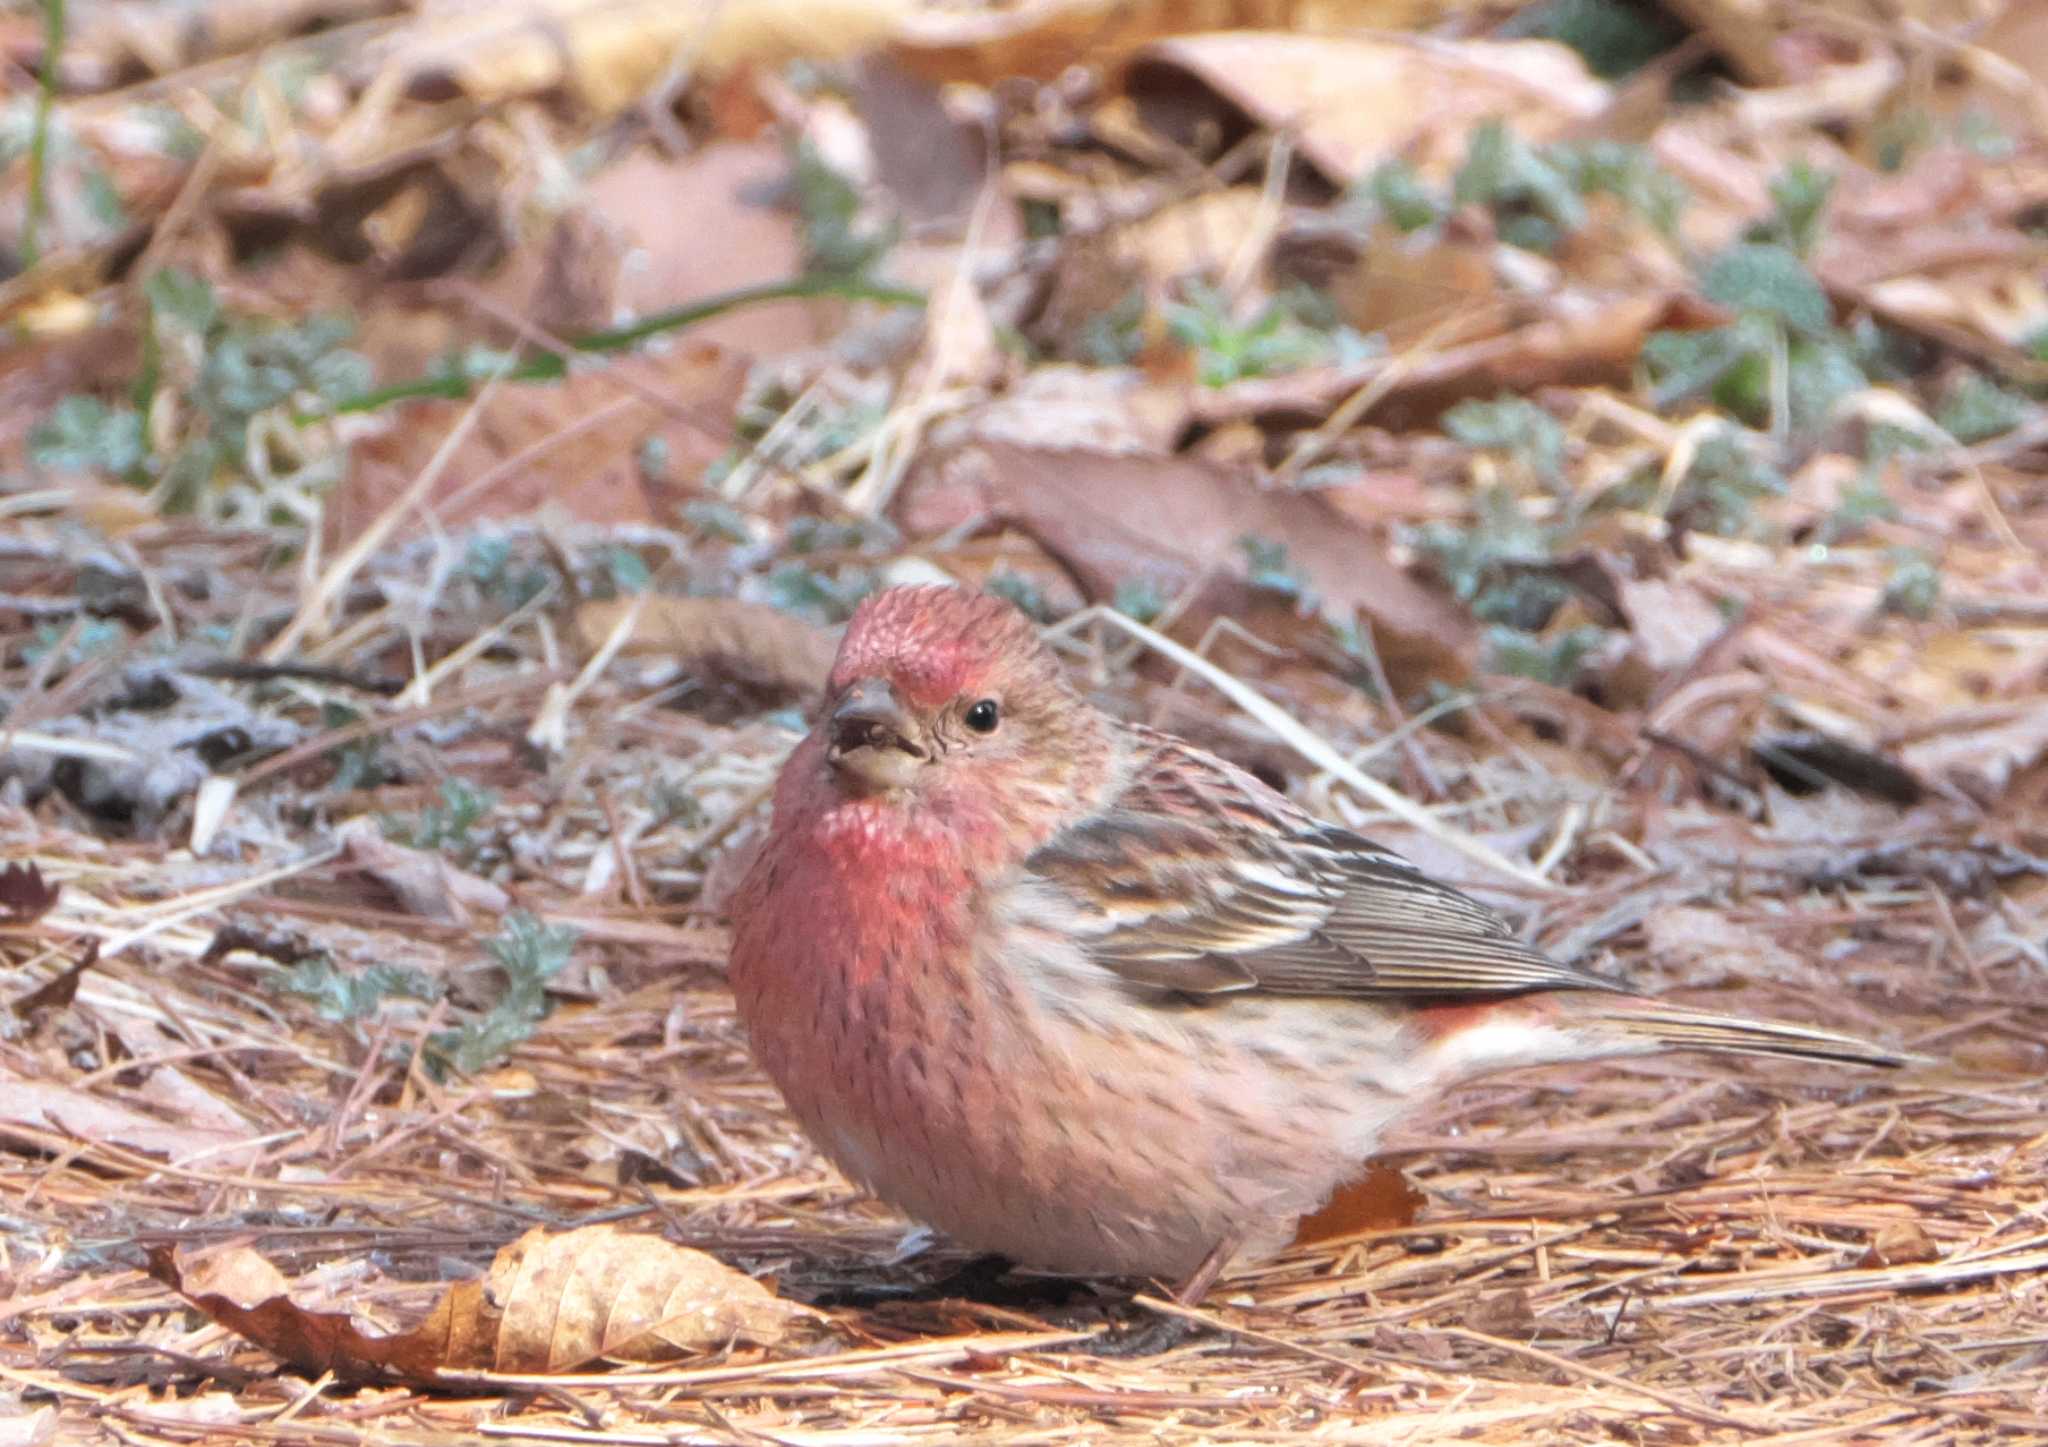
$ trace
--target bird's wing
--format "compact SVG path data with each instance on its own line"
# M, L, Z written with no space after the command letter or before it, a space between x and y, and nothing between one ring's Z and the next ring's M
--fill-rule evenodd
M1433 997L1510 994L1539 989L1620 989L1611 981L1556 963L1516 939L1498 914L1347 830L1319 822L1245 772L1176 740L1141 732L1138 768L1109 808L1052 838L1024 866L1039 890L1051 890L1091 960L1138 987L1197 994L1254 991L1291 995Z

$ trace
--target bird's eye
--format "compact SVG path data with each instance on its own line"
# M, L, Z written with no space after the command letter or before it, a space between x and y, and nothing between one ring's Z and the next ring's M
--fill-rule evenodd
M1000 711L997 700L985 698L972 704L964 715L966 725L978 733L989 734L994 732L999 723Z

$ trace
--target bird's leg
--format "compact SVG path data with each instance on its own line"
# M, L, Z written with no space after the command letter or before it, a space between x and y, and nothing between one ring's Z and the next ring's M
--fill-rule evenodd
M1190 1276L1174 1293L1173 1298L1177 1304L1191 1307L1197 1305L1207 1294L1231 1258L1235 1255L1241 1244L1241 1238L1234 1235L1225 1237L1205 1256Z
M1112 1330L1093 1340L1085 1349L1088 1355L1115 1358L1143 1357L1162 1353L1182 1343L1197 1331L1197 1323L1184 1315L1153 1312L1148 1321ZM1241 1238L1234 1236L1219 1241L1198 1265L1193 1273L1171 1295L1177 1305L1193 1307L1206 1295L1241 1244Z

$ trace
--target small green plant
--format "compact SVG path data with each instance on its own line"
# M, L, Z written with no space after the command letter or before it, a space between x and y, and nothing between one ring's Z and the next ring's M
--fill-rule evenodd
M113 407L98 398L78 393L60 399L49 415L30 432L29 456L36 465L57 472L99 472L131 480L138 478L148 455L141 414L131 407Z
M704 826L709 818L690 783L662 777L655 780L649 799L654 815L653 829L677 822L686 830L695 830Z
M1074 345L1074 355L1081 361L1100 367L1127 366L1135 361L1145 349L1146 296L1140 286L1129 287L1109 308L1088 317L1079 328Z
M386 999L395 997L430 1003L441 996L439 984L415 969L378 963L359 970L343 970L325 952L300 959L271 979L271 987L279 993L310 1003L321 1018L338 1023L361 1021L374 1017Z
M643 557L631 548L615 545L605 550L606 576L615 596L647 592L652 584L652 571Z
M1281 542L1256 535L1245 535L1238 540L1238 547L1246 559L1247 580L1253 587L1296 600L1306 600L1309 595L1306 578L1290 560L1286 546Z
M1382 162L1367 178L1360 194L1353 199L1354 207L1361 199L1402 232L1413 233L1434 224L1444 216L1446 206L1406 160L1396 158Z
M1585 206L1569 174L1541 149L1528 145L1499 120L1490 120L1476 128L1470 141L1467 156L1453 183L1453 198L1459 205L1479 205L1493 211L1501 239L1528 250L1548 253L1567 235L1585 223Z
M2002 162L2011 159L2018 149L2016 139L2006 132L1995 117L1981 108L1973 106L1965 109L1955 119L1952 129L1956 142L1985 161Z
M1143 624L1152 624L1165 610L1168 602L1154 581L1140 577L1125 580L1119 583L1111 605L1118 612Z
M1978 373L1970 372L1960 377L1948 390L1936 414L1936 422L1956 440L1967 445L1997 437L2020 426L2034 406L2026 397L2008 390Z
M1021 574L1008 569L998 569L987 578L983 586L985 591L1008 600L1028 616L1041 623L1053 621L1053 611L1039 587L1030 579Z
M899 227L893 222L877 222L865 214L859 190L834 169L808 140L800 140L793 149L791 182L800 219L807 274L814 276L854 279L867 278L899 238Z
M226 506L231 484L254 478L275 495L276 506L290 514L290 491L323 488L338 475L338 455L304 455L296 442L279 451L280 438L298 438L296 427L259 429L260 419L278 410L317 411L365 391L371 379L367 362L343 346L354 329L343 319L321 315L283 324L228 312L205 280L167 267L145 279L144 365L123 406L85 395L65 398L31 434L30 458L44 468L101 470L159 491L169 509L206 511ZM161 451L151 448L150 438L163 432L175 439Z
M1872 133L1878 168L1886 172L1898 172L1915 155L1933 142L1937 133L1933 119L1925 109L1915 106L1896 110L1879 121Z
M1922 621L1931 616L1940 599L1941 589L1940 573L1934 559L1921 550L1910 548L1893 549L1890 555L1890 570L1880 603L1882 612Z
M1655 333L1646 341L1640 358L1653 383L1652 400L1661 409L1703 396L1752 427L1778 424L1795 433L1809 433L1823 422L1842 398L1869 385L1852 340L1833 325L1832 307L1817 280L1790 246L1750 242L1734 246L1711 261L1701 276L1702 293L1739 314L1728 325L1700 331Z
M117 623L106 619L86 618L75 624L50 618L37 624L31 638L22 647L22 660L33 667L47 664L56 673L66 672L94 658L117 651L126 638L125 630Z
M1553 39L1577 51L1596 75L1608 80L1632 73L1684 39L1686 30L1660 10L1619 0L1544 0L1517 12L1497 32L1504 38L1532 37Z
M1742 536L1754 531L1755 504L1764 498L1782 494L1788 485L1782 474L1768 461L1754 441L1731 428L1722 428L1702 442L1668 502L1666 517L1690 530L1724 536Z
M1537 523L1524 512L1511 489L1497 485L1482 489L1477 500L1477 514L1472 524L1431 523L1415 531L1410 538L1457 597L1469 604L1477 618L1530 632L1542 629L1572 590L1550 567L1565 530Z
M394 841L414 848L440 851L464 863L474 861L486 842L475 831L497 805L496 795L488 791L476 789L460 778L450 776L441 782L442 803L424 808L415 820L383 819L383 832Z
M1336 322L1321 299L1301 288L1275 295L1247 320L1236 320L1227 298L1206 282L1189 283L1183 301L1167 306L1168 331L1196 355L1199 379L1207 386L1218 387L1246 378L1271 375L1369 353L1370 345L1360 334Z
M515 612L545 592L555 580L551 569L520 554L512 537L504 534L480 534L469 540L460 569L460 575L475 587L481 597L506 613Z
M684 517L687 524L702 536L737 545L746 544L752 540L745 516L729 504L720 501L701 499L685 504Z
M1555 490L1564 485L1563 466L1567 438L1562 427L1546 410L1524 399L1504 395L1492 401L1473 400L1458 404L1443 416L1443 428L1449 436L1469 447L1502 453L1527 470L1546 487Z
M829 626L845 622L859 602L880 585L872 571L862 566L847 566L832 572L793 561L773 571L767 582L768 601L776 608Z
M1804 160L1796 160L1774 177L1769 186L1774 205L1772 216L1750 228L1745 239L1753 243L1773 244L1790 250L1801 259L1810 257L1818 243L1827 207L1837 180L1834 174L1817 170Z
M504 974L505 990L482 1016L429 1038L427 1058L438 1070L472 1075L496 1062L529 1037L547 1011L546 986L569 962L578 933L571 928L546 926L529 914L518 912L506 916L499 934L484 946Z
M1543 153L1582 196L1612 195L1628 212L1641 218L1668 240L1676 237L1678 224L1689 197L1683 184L1657 164L1646 147L1607 139L1581 143L1553 143Z
M351 742L329 752L337 767L330 789L336 793L376 788L396 778L396 773L387 762L379 746L379 737L374 735ZM359 711L341 704L329 702L322 706L322 725L328 731L345 728L361 721L363 715Z
M1525 677L1560 688L1569 688L1577 681L1586 658L1604 642L1608 631L1592 626L1573 628L1549 636L1497 625L1486 630L1489 664L1491 672Z
M1586 197L1609 194L1667 238L1674 236L1688 195L1681 183L1657 165L1645 147L1612 141L1562 142L1533 147L1497 120L1475 128L1464 163L1453 182L1453 200L1460 205L1478 205L1492 211L1500 239L1527 250L1548 253L1587 222Z

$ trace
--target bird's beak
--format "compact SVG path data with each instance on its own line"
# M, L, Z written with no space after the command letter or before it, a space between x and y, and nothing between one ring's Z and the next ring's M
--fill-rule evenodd
M859 680L843 694L828 718L828 759L838 771L875 790L907 786L930 754L917 740L919 732L916 722L888 684L878 677Z

